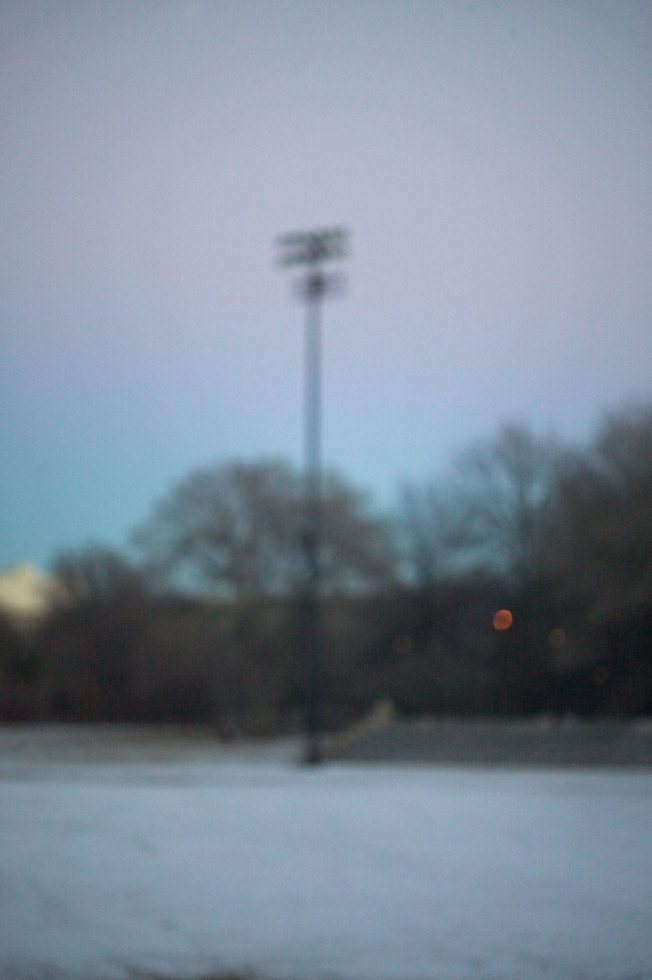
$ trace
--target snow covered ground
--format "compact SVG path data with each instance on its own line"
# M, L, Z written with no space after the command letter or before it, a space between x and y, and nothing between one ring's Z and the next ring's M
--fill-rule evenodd
M132 733L112 740L45 729L0 731L0 976L9 980L53 978L192 977L229 970L285 980L648 980L652 975L652 772L640 770L548 770L330 765L314 770L297 766L298 746L292 743L223 749L206 740L142 739Z

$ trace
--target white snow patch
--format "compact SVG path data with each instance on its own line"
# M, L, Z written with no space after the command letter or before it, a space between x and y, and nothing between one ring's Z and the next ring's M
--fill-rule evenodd
M632 980L652 977L652 773L647 771L368 767L333 765L311 770L297 766L298 746L287 743L273 747L185 751L183 759L136 752L132 762L70 760L20 748L9 734L0 739L0 974L4 978L123 978L148 972L186 978L220 970L254 970L259 977L301 980Z

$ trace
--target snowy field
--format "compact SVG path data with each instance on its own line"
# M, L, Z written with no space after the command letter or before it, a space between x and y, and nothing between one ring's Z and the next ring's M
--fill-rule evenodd
M652 772L641 770L476 768L337 765L308 770L297 765L298 746L290 742L224 749L205 739L73 734L68 730L0 729L0 976L12 980L197 977L229 971L249 977L300 980L644 980L652 978Z

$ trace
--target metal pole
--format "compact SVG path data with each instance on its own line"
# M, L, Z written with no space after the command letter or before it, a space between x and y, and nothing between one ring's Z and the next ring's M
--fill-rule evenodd
M321 553L322 485L321 462L321 302L323 291L323 277L319 271L309 274L306 303L305 452L306 508L305 546L307 569L306 622L306 642L309 666L308 694L306 720L306 763L317 764L322 761L321 746L322 715L321 704Z
M321 609L322 576L321 555L322 517L321 414L321 306L323 297L337 287L337 278L322 271L325 263L344 258L347 254L347 231L339 226L308 232L295 232L281 236L279 243L283 251L281 265L306 267L306 276L301 284L306 303L305 379L305 488L304 543L306 566L304 617L303 624L307 672L306 725L306 762L314 764L322 761L322 676Z

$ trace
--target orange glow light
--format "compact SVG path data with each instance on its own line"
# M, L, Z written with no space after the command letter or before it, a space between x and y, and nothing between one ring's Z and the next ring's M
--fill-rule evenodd
M551 648L556 649L561 649L566 642L567 637L564 629L560 628L553 628L548 635L548 641Z
M496 630L501 631L507 630L512 626L513 618L511 611L507 609L500 609L493 615L493 626Z

